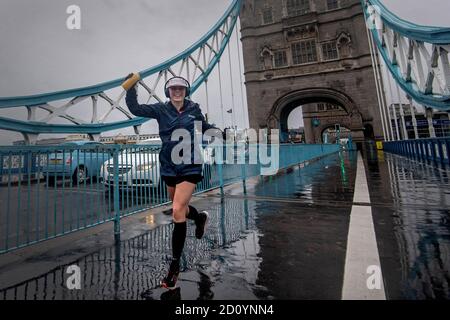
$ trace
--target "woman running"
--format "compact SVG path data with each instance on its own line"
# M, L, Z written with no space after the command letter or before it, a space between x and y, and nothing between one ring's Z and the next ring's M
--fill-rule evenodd
M202 165L194 162L194 136L195 132L194 121L202 121L202 133L211 128L218 129L207 123L198 104L188 99L190 92L190 83L182 77L174 77L168 80L165 85L165 96L170 99L166 103L144 104L139 104L137 100L137 92L135 84L140 78L129 74L125 80L129 79L127 87L124 82L123 88L128 88L126 96L126 103L131 113L137 116L157 119L159 126L159 134L162 141L162 147L159 155L160 163L160 176L166 184L169 195L172 202L172 213L174 224L172 239L172 246L173 254L167 277L162 280L161 285L166 289L175 289L180 269L180 261L186 237L186 218L194 220L196 225L195 235L197 239L202 239L208 219L208 212L204 211L199 212L189 204L196 185L203 179L202 172ZM177 129L185 129L191 134L191 163L175 164L171 156L173 149L180 141L172 141L172 133ZM130 86L131 78L137 78Z

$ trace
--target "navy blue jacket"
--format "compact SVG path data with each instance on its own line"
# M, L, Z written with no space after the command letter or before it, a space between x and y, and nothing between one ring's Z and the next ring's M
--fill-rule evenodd
M162 147L159 155L160 163L160 174L163 176L181 176L193 174L202 174L202 164L195 164L194 161L194 136L195 132L194 125L194 121L202 121L202 134L207 130L215 127L207 123L198 104L186 99L183 106L179 112L171 102L150 104L139 104L137 100L137 95L136 88L134 87L127 91L126 98L126 103L131 113L136 116L157 119L159 126L159 134L162 141ZM171 141L171 137L174 130L183 128L191 134L191 164L173 164L171 157L172 149L180 142L176 141Z

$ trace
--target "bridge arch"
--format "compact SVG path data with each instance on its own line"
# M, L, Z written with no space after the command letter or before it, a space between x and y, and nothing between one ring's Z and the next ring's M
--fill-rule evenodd
M329 130L334 131L335 128L334 125L330 125L326 126L321 126L320 131L320 138L321 138L320 142L323 143L336 143L336 142L338 135L335 133L330 133L328 136L328 141L324 141L324 134ZM351 132L352 131L345 126L346 125L341 125L340 128L339 138L348 138Z
M293 91L281 97L275 102L267 116L267 127L270 129L279 129L282 142L288 131L288 119L289 115L295 108L313 103L328 103L342 107L346 114L345 116L341 116L329 118L321 117L320 124L312 128L317 134L315 136L320 137L322 132L327 128L333 126L337 123L351 130L351 134L354 141L364 141L364 127L362 115L357 105L349 96L342 92L331 88L306 88L299 90ZM321 139L307 139L308 143L322 143ZM311 119L305 119L305 129L313 126L308 123Z

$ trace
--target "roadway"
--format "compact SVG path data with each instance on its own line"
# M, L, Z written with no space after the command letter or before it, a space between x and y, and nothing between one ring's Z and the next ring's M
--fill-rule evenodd
M450 235L449 208L450 198L449 169L419 162L368 148L360 157L356 152L336 154L299 166L273 177L250 179L247 184L247 195L243 195L241 183L226 188L224 199L217 190L194 197L193 204L200 209L207 209L212 216L205 238L199 241L194 238L194 225L190 222L179 282L180 289L169 293L158 286L159 281L164 275L171 255L170 244L172 225L169 218L161 213L163 207L138 214L128 224L124 223L121 241L117 243L93 246L94 241L100 241L101 233L94 231L73 243L72 248L54 246L51 250L27 253L35 260L20 259L7 263L7 256L0 258L0 299L181 299L450 299L449 281L450 263ZM68 290L65 286L65 268L73 263L81 267L82 290ZM46 262L54 266L46 271L24 273L25 265L38 267ZM381 282L373 281L368 285L373 264L380 267ZM68 259L62 259L70 250L74 253ZM7 276L17 281L5 281ZM152 225L145 231L144 225Z

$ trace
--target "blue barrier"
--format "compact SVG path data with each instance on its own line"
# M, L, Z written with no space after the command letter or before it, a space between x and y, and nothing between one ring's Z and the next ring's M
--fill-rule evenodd
M384 151L402 155L422 161L430 161L435 163L446 164L450 165L450 138L446 137L447 138L433 138L410 140L386 142L384 144Z
M169 203L170 198L159 174L159 157L160 145L104 145L97 143L88 144L69 144L57 146L22 146L0 147L0 204L0 253L6 252L108 222L113 222L115 236L120 233L120 222L123 217ZM339 151L339 145L325 145L285 144L263 147L257 144L244 144L242 149L231 147L231 155L227 158L223 152L228 152L221 146L205 146L203 172L204 180L196 185L195 193L200 193L220 188L222 195L224 186L236 183L242 183L244 192L247 178L261 175L268 166L262 159L265 151L275 166L274 174L285 168ZM256 160L252 163L252 152L256 152Z

